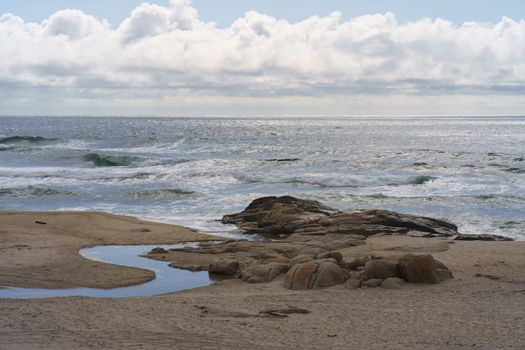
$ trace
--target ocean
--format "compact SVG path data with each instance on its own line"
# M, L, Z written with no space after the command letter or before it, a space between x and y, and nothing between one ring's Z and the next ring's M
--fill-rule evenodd
M93 210L129 215L151 220L184 225L206 232L226 232L233 229L218 222L222 215L240 211L257 197L284 194L318 200L330 206L344 210L379 208L445 219L458 225L460 232L467 234L488 233L525 240L525 117L374 117L190 118L65 117L0 117L0 210Z

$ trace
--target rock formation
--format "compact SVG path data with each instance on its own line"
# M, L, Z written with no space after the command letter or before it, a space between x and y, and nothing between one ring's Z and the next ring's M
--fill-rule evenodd
M237 224L244 233L254 233L271 236L281 236L296 234L311 236L317 236L329 234L356 234L368 237L375 234L402 234L419 232L432 237L443 236L454 236L459 234L455 225L444 221L431 218L402 214L385 210L370 210L354 212L341 212L337 210L323 205L316 201L299 199L288 196L280 197L265 197L254 200L246 209L239 213L223 216L222 223Z
M238 225L240 232L260 235L267 239L262 241L231 240L218 243L200 243L198 247L173 250L153 249L148 257L172 261L170 266L193 270L208 270L210 274L238 278L250 283L260 283L269 282L284 274L283 286L296 290L322 288L343 284L347 290L361 287L394 289L401 288L405 282L414 283L439 283L453 277L446 266L429 255L407 255L385 258L367 256L345 262L340 250L365 244L366 238L375 235L406 235L420 237L443 237L453 239L469 239L459 233L455 225L442 220L393 212L385 210L369 210L354 212L342 212L315 201L284 196L280 197L267 197L256 199L242 212L224 216L221 222ZM504 240L500 236L478 235L479 239Z

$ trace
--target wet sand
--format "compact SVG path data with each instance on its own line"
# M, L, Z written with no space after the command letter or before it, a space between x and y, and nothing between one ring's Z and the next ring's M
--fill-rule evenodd
M145 349L524 349L525 342L525 242L449 242L444 240L398 236L369 237L366 245L342 250L345 259L367 254L384 255L404 253L430 253L449 267L455 276L452 280L436 285L406 284L401 290L371 289L345 290L342 286L310 291L290 291L281 286L283 277L266 284L250 284L237 280L230 280L210 286L162 296L124 299L56 298L37 300L0 300L0 349L66 348L71 349L103 348L108 349L136 348ZM149 278L145 271L91 263L73 253L75 249L94 244L126 244L177 243L183 241L205 239L209 237L177 226L149 223L130 218L98 213L1 213L0 218L0 286L8 281L22 287L109 286L127 284ZM310 311L281 317L267 310L298 308ZM47 221L47 225L33 224L37 220ZM145 228L152 232L133 232Z

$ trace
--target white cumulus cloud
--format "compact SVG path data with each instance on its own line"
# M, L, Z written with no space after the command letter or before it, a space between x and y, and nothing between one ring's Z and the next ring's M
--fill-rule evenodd
M145 3L132 11L128 18L114 28L106 22L77 10L65 10L57 12L41 23L30 23L12 14L2 14L0 22L0 97L40 96L61 94L63 98L82 99L113 98L123 100L141 97L161 99L167 96L212 96L258 98L375 95L433 96L438 95L496 95L519 96L525 94L525 21L506 18L495 24L471 22L458 25L443 19L425 19L400 25L392 13L369 15L346 20L337 11L326 17L312 17L296 24L251 11L225 29L201 20L188 0L171 0L169 7Z

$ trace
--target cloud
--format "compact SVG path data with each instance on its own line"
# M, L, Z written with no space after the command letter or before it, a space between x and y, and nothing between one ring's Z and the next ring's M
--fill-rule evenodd
M368 15L343 21L341 13L335 12L326 17L313 17L293 24L251 10L227 28L219 28L213 23L202 21L188 0L171 0L168 7L145 3L139 6L120 24L113 28L106 22L77 10L61 10L41 23L30 23L9 13L0 16L0 90L6 86L21 93L39 90L64 91L79 98L101 94L125 98L127 91L131 99L141 92L161 98L173 94L191 96L266 97L300 96L393 95L427 96L434 95L482 95L486 94L523 95L525 88L525 21L506 18L495 24L469 22L459 26L447 20L424 18L415 22L400 25L392 13Z

